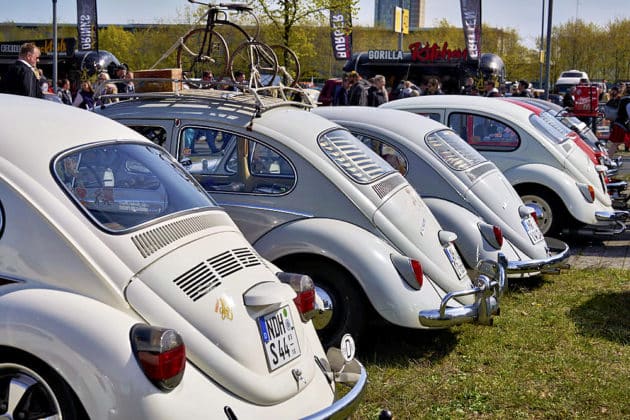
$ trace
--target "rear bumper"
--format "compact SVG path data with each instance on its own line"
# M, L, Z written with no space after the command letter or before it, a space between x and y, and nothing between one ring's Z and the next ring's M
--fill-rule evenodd
M423 326L433 328L444 328L465 323L476 323L484 325L493 325L493 316L499 314L499 302L502 294L507 285L507 278L506 274L507 260L501 252L496 262L488 260L481 260L477 268L479 272L486 273L479 276L477 280L477 286L471 289L447 293L442 300L439 309L419 311L419 321ZM455 307L448 307L448 303L454 298L468 295L475 295L475 302L470 305Z
M351 390L342 397L326 408L303 418L308 420L331 419L344 419L348 417L354 412L361 401L367 385L367 373L365 367L357 361L353 359L352 364L351 372L340 372L337 376L338 381L352 386Z
M566 269L570 266L565 262L570 255L570 250L568 244L554 238L545 238L550 256L544 259L535 259L519 261L508 261L507 268L507 273L532 273L536 272L553 273L559 273L560 269Z

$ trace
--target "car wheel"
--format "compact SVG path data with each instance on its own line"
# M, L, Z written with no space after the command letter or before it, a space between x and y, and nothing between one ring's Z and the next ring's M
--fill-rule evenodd
M520 194L522 200L525 205L534 209L536 214L538 225L544 236L553 236L561 232L564 227L568 222L566 212L562 203L555 195L544 190L534 191L528 189Z
M346 270L331 263L313 260L291 261L284 264L276 263L285 271L307 274L313 279L318 293L324 302L324 306L330 309L312 320L324 348L338 347L344 334L350 333L357 342L365 326L369 306L359 285Z
M82 417L77 414L74 394L63 380L50 369L46 368L41 362L21 358L13 361L0 360L0 418L19 419L36 419L49 418L78 419Z

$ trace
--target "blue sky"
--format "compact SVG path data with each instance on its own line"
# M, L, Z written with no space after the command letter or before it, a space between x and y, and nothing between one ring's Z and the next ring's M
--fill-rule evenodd
M525 45L534 48L535 38L541 34L542 0L482 0L482 22L490 26L516 29ZM98 18L100 23L135 23L174 22L178 15L178 10L182 10L189 4L187 0L97 0ZM604 25L614 18L630 18L630 0L554 0L553 19L554 24L560 24L577 18L600 25ZM0 0L0 21L29 22L52 22L52 0ZM457 26L461 26L460 0L426 0L426 26L433 26L445 17L450 23ZM76 0L57 0L57 17L59 23L76 23ZM360 13L352 19L355 25L369 26L373 24L374 0L360 0Z

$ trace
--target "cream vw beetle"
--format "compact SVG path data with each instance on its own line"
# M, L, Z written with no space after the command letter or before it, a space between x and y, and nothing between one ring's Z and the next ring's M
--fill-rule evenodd
M579 234L615 235L623 232L626 227L624 222L628 216L627 212L613 209L611 199L607 192L604 179L605 167L596 167L576 144L553 125L559 124L552 116L546 119L538 116L533 112L516 104L491 98L457 95L433 95L395 100L380 107L398 109L425 115L450 127L501 170L519 194L526 205L535 209L540 228L545 235L553 236L568 231Z
M498 312L499 296L505 280L504 267L494 261L473 284L453 243L457 235L442 229L421 198L400 174L343 128L304 109L302 104L260 95L252 89L248 94L232 96L220 91L192 89L178 95L148 94L134 95L134 99L113 104L98 111L152 137L159 133L160 141L186 165L197 179L228 212L260 254L285 270L311 275L326 303L332 305L332 317L317 317L314 322L325 345L336 341L346 329L358 338L372 309L382 318L394 324L415 328L443 328L466 322L491 323L493 314Z
M569 255L567 244L554 238L544 238L532 214L534 210L525 206L516 192L495 165L487 160L447 127L430 119L404 111L359 107L320 107L313 111L347 128L357 137L401 172L416 189L443 227L456 233L458 237L456 244L468 267L475 267L480 259L496 259L498 252L502 252L508 260L508 272L513 277L525 276L545 272L557 273Z
M364 368L347 352L331 349L326 357L309 317L314 308L314 289L309 277L281 272L257 255L228 216L169 154L132 130L90 112L45 101L10 95L0 95L0 106L7 111L0 116L0 388L0 418L126 419L223 418L282 418L347 416L361 398L367 379ZM347 395L335 401L337 379L355 383ZM346 339L344 349L353 344Z

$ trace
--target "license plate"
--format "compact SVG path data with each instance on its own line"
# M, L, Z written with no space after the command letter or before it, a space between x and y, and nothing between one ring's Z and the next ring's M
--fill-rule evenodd
M467 271L462 260L460 256L452 243L447 246L444 250L459 279L462 279L467 273Z
M269 368L272 371L284 365L294 359L300 356L300 349L291 314L288 306L285 306L273 312L258 318L258 322L262 340Z
M522 219L522 224L531 240L534 245L545 239L542 233L534 219L530 216L523 220Z

